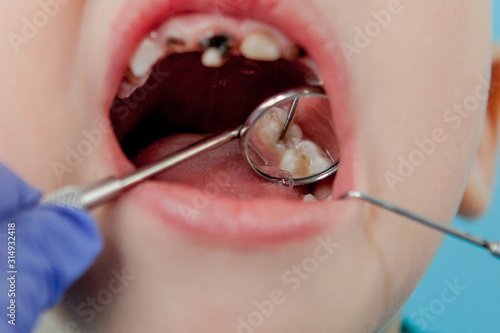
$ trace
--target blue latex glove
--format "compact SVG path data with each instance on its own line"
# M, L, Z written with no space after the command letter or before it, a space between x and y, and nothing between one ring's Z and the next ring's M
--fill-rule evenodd
M102 239L96 223L88 213L82 210L52 205L37 206L41 193L24 182L0 163L0 332L30 332L40 314L60 301L68 287L88 269L102 249ZM13 240L15 235L15 247L15 253L9 253L8 242ZM14 254L15 262L9 262L8 256ZM15 318L12 314L15 300ZM7 273L10 271L17 271L17 273Z

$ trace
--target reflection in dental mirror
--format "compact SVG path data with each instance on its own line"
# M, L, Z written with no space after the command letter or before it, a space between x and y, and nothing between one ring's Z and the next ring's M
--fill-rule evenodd
M335 172L338 166L339 158L339 151L327 96L323 92L318 86L294 89L274 97L265 102L254 111L247 121L241 135L241 149L244 157L256 173L267 180L287 185L302 185L312 183L324 178Z

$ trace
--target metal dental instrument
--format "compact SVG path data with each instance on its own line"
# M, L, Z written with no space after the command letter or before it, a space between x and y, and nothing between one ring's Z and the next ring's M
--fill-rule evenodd
M288 122L287 128L298 108L299 100L309 100L309 104L305 103L308 108L308 116L313 117L315 113L309 112L311 106L315 106L314 110L323 111L318 109L322 107L328 107L328 99L321 87L310 86L293 89L271 97L256 108L248 118L245 124L235 129L204 139L169 156L157 162L139 169L119 178L111 177L88 187L71 186L65 187L43 196L39 203L50 203L87 209L92 209L113 199L134 186L161 173L174 166L188 159L225 144L235 139L240 139L240 150L253 171L266 180L290 186L303 185L313 183L325 178L334 173L338 169L339 155L336 143L328 152L332 162L331 166L314 174L299 178L295 178L289 173L280 169L276 162L271 161L273 157L271 153L258 151L259 142L255 140L255 130L263 116L275 107L287 106L292 100L293 113ZM329 122L321 121L322 126L327 126ZM312 119L316 123L320 124L316 119ZM330 137L328 141L336 141ZM332 127L332 135L335 135Z
M485 249L489 251L493 256L500 259L500 242L490 242L480 238L448 226L436 221L431 220L414 213L391 204L387 203L375 198L357 191L350 191L341 197L341 199L347 199L352 198L361 200L403 216L428 227L443 233L462 240Z
M289 111L282 130L279 139L281 140L283 139L287 132L289 127L291 124L298 106L299 99L297 97L293 102L291 107Z

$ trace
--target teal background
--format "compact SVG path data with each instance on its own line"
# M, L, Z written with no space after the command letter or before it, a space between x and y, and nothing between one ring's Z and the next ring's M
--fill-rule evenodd
M500 260L492 258L488 253L484 251L447 237L439 251L430 269L415 292L406 305L404 313L406 319L412 318L413 323L419 332L447 333L500 333ZM468 221L458 218L453 222L453 226L492 240L500 240L500 167L496 184L496 191L490 211L483 217L476 221ZM446 292L443 297L450 303L442 302L442 293L446 287L445 280L454 283L455 278L459 284L468 289L455 291L459 295L454 301L450 301L454 293ZM494 39L500 42L500 1L494 0ZM427 318L419 312L422 308L429 308ZM427 326L424 330L424 321Z

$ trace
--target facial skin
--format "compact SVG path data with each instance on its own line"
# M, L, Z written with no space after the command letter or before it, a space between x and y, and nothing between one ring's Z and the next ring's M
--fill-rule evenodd
M440 243L440 235L395 216L353 201L346 201L344 219L317 234L284 242L252 244L235 244L191 235L165 223L139 206L134 200L125 197L95 212L106 239L106 249L94 267L69 293L66 301L48 319L62 332L74 321L82 332L127 332L150 331L177 332L236 332L240 317L246 320L264 300L278 299L272 312L254 332L368 332L399 328L387 326L418 283ZM348 95L344 96L352 119L344 167L354 169L351 183L355 188L438 220L450 221L459 208L480 140L488 101L486 96L491 73L491 2L482 0L401 1L389 23L363 48L356 44L356 31L375 19L370 13L388 8L393 1L380 0L372 1L315 0L304 4L321 10L337 37L338 48L345 51L342 62L347 74ZM0 39L1 87L0 157L2 161L44 192L68 184L84 184L115 174L110 151L114 137L111 133L61 181L53 171L53 161L64 161L68 153L65 147L76 147L82 139L82 131L97 128L101 119L96 111L100 102L99 92L107 89L105 74L113 62L104 48L113 37L113 25L122 11L125 0L84 1L74 0L61 6L58 13L16 53L8 38ZM39 10L36 0L5 1L0 4L0 30L2 35L20 31L23 16L30 17ZM125 272L129 279L124 288L112 292L112 302L91 306L88 299L104 295L118 272ZM496 139L496 117L487 117L488 149L482 155L492 156ZM317 253L321 258L311 273L293 268ZM403 176L398 170L401 159L425 158ZM456 105L466 107L465 99L476 96L478 103L471 112L449 113ZM483 171L494 168L478 160L471 180L491 177ZM479 202L465 201L462 210L477 213L477 205L484 208L487 197ZM334 242L333 250L316 251L319 239ZM414 153L429 139L434 140L432 152Z

